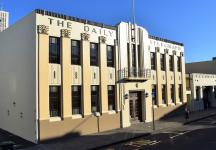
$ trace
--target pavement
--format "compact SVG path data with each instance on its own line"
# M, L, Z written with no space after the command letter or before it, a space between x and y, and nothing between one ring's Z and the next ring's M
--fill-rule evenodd
M0 131L0 141L10 140L16 143L15 148L17 149L40 150L51 150L49 149L56 150L62 149L66 150L77 149L81 150L88 149L101 149L114 145L137 139L141 137L145 137L153 134L157 134L169 129L174 129L182 127L182 126L190 124L203 119L216 115L216 109L211 109L203 111L195 112L194 112L190 114L190 119L186 120L185 120L183 115L164 119L155 122L156 128L156 130L153 130L151 121L150 123L141 123L133 124L131 127L118 129L104 132L77 137L67 137L67 138L50 141L35 145L36 144L30 143L28 142L4 131Z
M189 150L193 149L200 150L206 149L204 150L215 150L216 148L216 140L215 136L216 130L216 115L188 124L174 129L167 129L157 133L154 133L149 136L144 136L140 138L134 139L129 141L103 148L105 150L132 150L136 149L137 150L170 150Z

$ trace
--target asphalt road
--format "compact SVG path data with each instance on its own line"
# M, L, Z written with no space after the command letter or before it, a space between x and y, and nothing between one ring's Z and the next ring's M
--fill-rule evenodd
M201 120L192 124L181 127L181 128L164 131L145 137L137 139L124 143L112 146L104 149L109 150L137 150L141 149L146 150L195 150L216 150L216 116L213 117Z

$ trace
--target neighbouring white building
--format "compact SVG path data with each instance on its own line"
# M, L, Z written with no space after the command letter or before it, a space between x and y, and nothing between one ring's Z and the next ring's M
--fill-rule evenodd
M0 10L0 32L1 32L7 28L8 28L9 24L9 12L4 11Z

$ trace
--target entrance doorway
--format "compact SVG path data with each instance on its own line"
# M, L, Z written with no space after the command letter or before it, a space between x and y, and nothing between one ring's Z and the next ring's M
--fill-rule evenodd
M130 100L129 98L130 112L131 122L132 124L135 123L142 121L142 107L141 96L141 92L130 92Z

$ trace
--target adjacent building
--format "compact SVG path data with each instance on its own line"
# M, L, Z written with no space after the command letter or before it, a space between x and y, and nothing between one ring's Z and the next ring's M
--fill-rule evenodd
M188 63L186 64L187 82L187 89L191 90L191 96L188 98L191 111L195 111L207 109L212 107L216 107L216 68L215 70L216 63L216 59L215 56L212 60L199 62Z
M122 22L116 26L112 26L94 22L44 10L36 10L0 34L0 100L0 117L2 120L0 123L1 128L24 138L35 143L46 140L65 136L69 134L87 134L124 127L127 127L136 122L148 122L152 121L152 110L154 110L156 119L160 118L181 106L186 102L186 88L184 54L184 45L180 43L152 36L142 27L129 23Z
M216 107L216 75L214 74L193 73L192 73L191 74L187 74L187 89L191 91L191 94L189 98L188 96L188 104L191 111L198 111L207 109L212 107Z
M0 32L1 32L7 28L8 28L9 24L9 13L5 11L1 10L0 11Z

